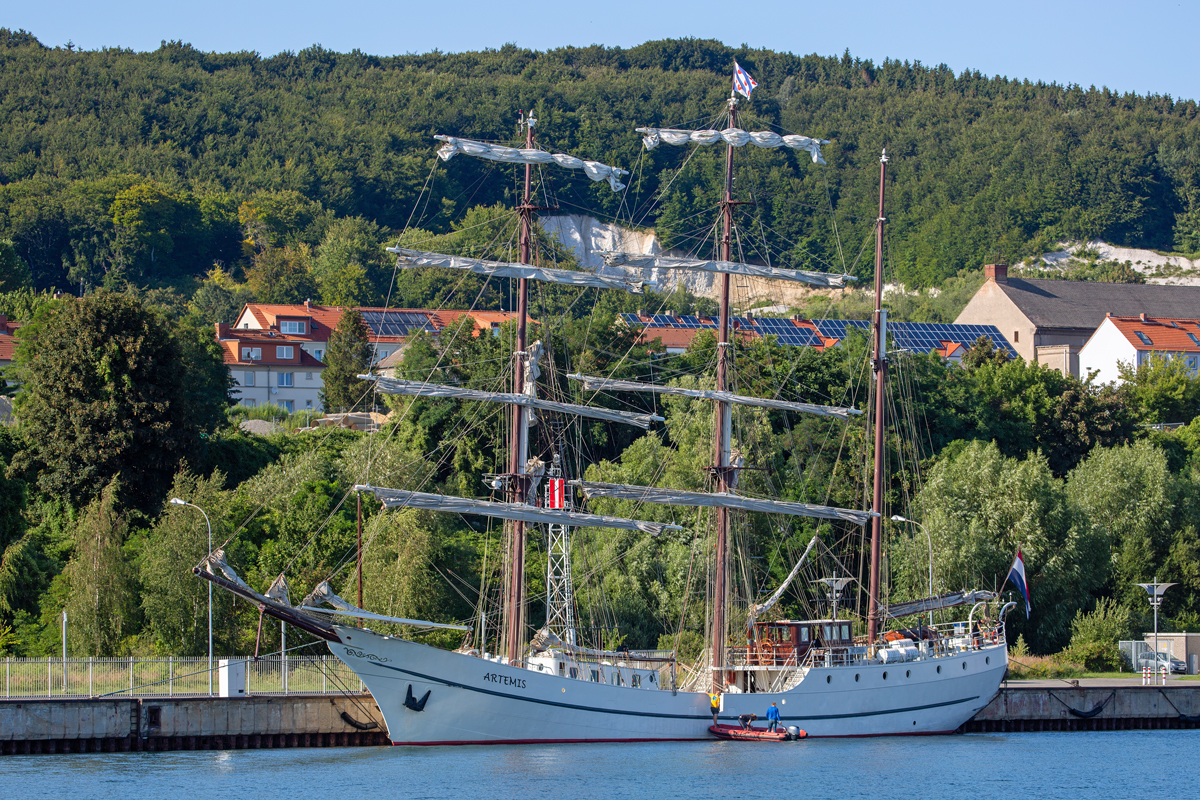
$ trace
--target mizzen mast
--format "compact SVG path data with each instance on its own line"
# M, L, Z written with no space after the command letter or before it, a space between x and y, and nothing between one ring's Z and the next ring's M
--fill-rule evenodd
M873 364L875 380L873 489L869 578L868 644L874 644L878 631L879 615L880 563L883 487L884 431L885 398L884 393L887 367L886 348L886 310L882 308L883 238L885 185L887 157L884 149L880 159L879 210L876 222L875 293L874 327L875 341Z

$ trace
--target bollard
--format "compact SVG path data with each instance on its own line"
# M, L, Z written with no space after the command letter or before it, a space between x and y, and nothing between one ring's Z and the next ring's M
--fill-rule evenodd
M1145 686L1150 684L1150 667L1147 665L1143 665L1142 674L1142 685Z
M1166 684L1168 676L1168 667L1164 664L1161 669L1161 679L1162 685Z

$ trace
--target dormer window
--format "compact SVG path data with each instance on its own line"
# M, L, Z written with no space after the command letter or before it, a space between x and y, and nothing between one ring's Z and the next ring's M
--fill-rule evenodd
M253 348L246 347L242 349L242 361L256 361L261 360L262 356L261 348L257 347Z
M295 334L302 335L306 333L306 322L301 320L295 321L289 321L285 320L280 322L281 333L286 334Z
M276 346L276 358L282 360L290 360L294 358L294 348L291 346Z

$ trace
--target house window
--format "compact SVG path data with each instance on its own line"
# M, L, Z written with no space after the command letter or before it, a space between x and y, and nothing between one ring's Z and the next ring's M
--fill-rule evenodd
M1186 362L1189 369L1194 373L1197 371L1198 365L1198 359L1196 355L1188 356Z
M287 372L287 373L278 373L278 386L283 387L293 387L293 373Z
M302 335L306 333L306 325L304 321L281 321L281 332L284 334L298 334Z
M312 409L313 405L312 404L312 400L310 399L305 401L305 405L306 409Z
M256 407L256 401L253 399L244 399L240 401L240 405L242 405L248 408L252 408Z
M256 361L261 360L262 355L260 347L251 348L242 348L242 361Z
M500 324L497 322L492 322L490 326L492 335L497 338L500 334Z
M1013 339L1013 343L1018 343L1019 341L1019 331L1014 330Z
M319 361L321 361L323 356L323 351L318 349L314 351L314 357Z
M385 359L388 357L390 351L384 350L380 352L380 360Z
M294 350L292 346L277 346L276 350L277 350L276 358L282 360L291 360L294 356Z
M249 329L249 327L250 327L248 322L244 322L242 327L244 328L242 329Z
M248 387L253 387L255 384L255 373L247 370L244 374L244 379L243 384Z
M282 407L289 413L294 413L294 401L290 400L281 400L277 403Z
M311 372L306 372L305 375L305 379L310 382L313 378L313 373Z
M1141 331L1135 331L1135 334L1143 344L1148 345L1153 345L1153 343L1149 336L1145 333Z

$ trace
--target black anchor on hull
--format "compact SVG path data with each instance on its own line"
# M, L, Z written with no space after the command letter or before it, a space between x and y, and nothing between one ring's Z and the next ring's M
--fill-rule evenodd
M423 711L425 705L431 694L431 690L427 690L423 697L418 702L414 697L411 684L408 684L406 698L403 704L408 709L418 712Z

